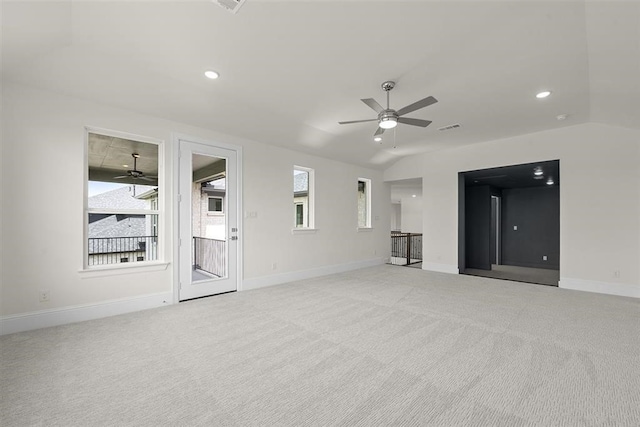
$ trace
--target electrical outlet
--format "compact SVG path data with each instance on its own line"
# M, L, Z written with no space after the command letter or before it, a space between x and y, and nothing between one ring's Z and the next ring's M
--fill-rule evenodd
M620 271L616 270L613 274L614 278L620 278Z
M49 290L41 290L39 294L39 301L42 302L48 302L50 299L50 295Z
M514 225L513 228L514 231L517 231L518 230L518 226L516 225Z
M277 263L272 263L271 268L273 269L271 270L276 270L277 268Z

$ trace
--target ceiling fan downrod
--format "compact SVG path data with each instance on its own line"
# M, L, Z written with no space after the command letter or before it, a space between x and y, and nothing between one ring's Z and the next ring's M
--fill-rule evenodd
M382 89L386 92L387 98L387 105L386 109L388 110L390 109L390 105L389 98L390 98L389 93L395 86L395 82L391 81L386 81L382 83Z

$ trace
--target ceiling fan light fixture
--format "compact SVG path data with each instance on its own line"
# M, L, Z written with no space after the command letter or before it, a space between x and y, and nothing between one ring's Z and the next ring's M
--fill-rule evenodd
M388 116L390 117L382 117L379 122L379 127L385 129L391 129L397 126L397 118L392 116Z
M374 136L374 141L377 142L378 142L382 141L382 137L378 136L376 136L375 138Z

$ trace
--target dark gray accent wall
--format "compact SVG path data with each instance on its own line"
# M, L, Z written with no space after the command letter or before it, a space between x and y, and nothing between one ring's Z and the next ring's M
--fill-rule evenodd
M474 268L478 269L491 270L491 191L490 186L477 186L465 188L465 209L466 237L465 241L466 261L466 268Z
M540 268L559 269L560 242L559 238L560 232L559 189L558 185L548 187L537 187L506 189L502 189L502 263L506 265ZM543 261L543 256L547 256L547 260ZM518 230L513 230L516 225Z

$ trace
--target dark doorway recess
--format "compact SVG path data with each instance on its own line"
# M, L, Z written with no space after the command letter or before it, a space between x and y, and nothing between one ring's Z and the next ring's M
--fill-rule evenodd
M546 161L459 173L459 271L464 274L527 282L554 286L558 286L560 259L560 166L558 160Z

